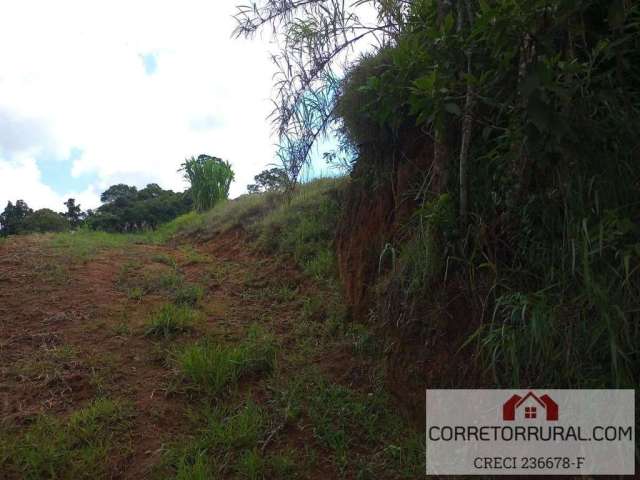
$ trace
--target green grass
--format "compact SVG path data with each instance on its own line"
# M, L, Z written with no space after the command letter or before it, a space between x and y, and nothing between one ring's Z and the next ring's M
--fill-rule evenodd
M306 273L319 280L334 278L336 273L335 260L332 245L340 213L341 201L341 193L347 184L344 178L327 178L312 181L301 186L289 202L282 202L256 223L252 229L257 238L257 246L267 252L291 254Z
M151 257L152 261L166 265L174 269L177 269L177 263L174 257L171 256L167 254L156 254Z
M173 237L178 233L185 230L194 229L202 223L202 217L203 216L194 211L182 215L167 223L160 225L150 236L154 243L164 243Z
M184 255L185 259L184 265L189 265L203 263L209 263L211 260L209 256L200 252L190 245L182 245L178 250Z
M82 262L90 259L100 252L109 249L122 248L128 245L136 243L145 243L145 238L143 234L132 234L110 233L85 229L80 229L76 231L54 234L50 236L50 245L60 253L64 254L73 260Z
M128 449L127 433L130 423L130 409L121 403L106 399L98 399L86 407L75 412L64 421L47 415L40 416L23 432L8 432L6 436L0 435L0 465L0 470L27 479L53 478L68 479L87 479L104 478L109 476L109 462L117 451L122 453Z
M334 280L336 273L336 262L332 244L340 211L342 192L347 184L346 178L325 178L311 181L301 185L288 202L281 194L270 192L259 194L242 196L237 199L223 202L201 216L198 221L187 222L179 227L176 234L183 237L211 238L237 228L243 228L253 239L257 247L265 252L291 255L307 274L319 280Z
M408 420L398 415L391 400L380 386L367 394L332 382L315 368L301 367L295 376L274 376L270 389L274 395L272 403L278 412L277 416L284 419L287 423L300 425L301 429L311 432L320 446L330 453L325 459L331 461L343 475L349 478L418 478L424 473L424 437L422 429L412 427Z
M175 478L193 479L228 478L233 471L246 472L257 465L248 466L244 457L240 452L253 452L267 433L268 420L263 409L250 402L233 409L227 406L218 406L212 409L200 409L196 414L198 428L195 435L168 449L166 456L166 463L175 473Z
M300 467L296 452L288 450L281 452L265 453L261 447L269 434L270 420L268 412L251 401L237 407L217 406L212 409L203 408L195 414L194 423L198 425L195 435L169 448L165 456L165 466L179 479L235 478L253 480L272 478L276 479L295 478Z
M234 345L223 345L210 340L205 340L193 345L187 346L177 354L177 361L180 372L193 388L214 395L222 393L230 387L234 385L243 377L248 375L269 372L274 368L276 347L273 337L255 326L250 328L247 338Z
M152 314L145 331L146 336L162 337L167 338L171 336L193 330L195 324L199 318L198 312L188 305L182 305L166 304L158 311Z
M172 299L175 304L193 306L197 305L204 295L203 287L197 284L191 283L185 283L175 289L172 295Z

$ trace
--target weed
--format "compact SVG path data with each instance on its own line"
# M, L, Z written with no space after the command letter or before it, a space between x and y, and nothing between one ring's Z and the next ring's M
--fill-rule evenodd
M12 442L6 442L3 446L8 448L8 452L0 456L0 469L27 478L100 478L109 476L108 462L114 451L126 449L127 442L122 440L129 427L130 409L121 403L106 399L98 399L85 408L75 412L64 422L46 415L41 416L23 433L12 435Z
M198 251L194 247L190 245L184 245L179 248L180 252L184 255L185 259L184 265L196 264L205 263L209 263L211 260L209 256Z
M251 374L272 371L275 359L275 345L273 337L267 334L256 327L252 327L247 338L242 342L234 346L221 345L210 340L206 340L194 345L188 346L178 353L177 359L180 370L186 379L196 388L210 394L218 394L237 382L241 377Z
M152 261L166 265L174 269L177 269L177 264L175 259L171 256L167 254L156 254L151 257Z
M114 331L115 335L126 337L131 335L131 329L129 325L129 324L124 321L122 321L115 326Z
M154 313L151 317L145 332L146 336L151 336L168 338L173 335L183 333L192 330L195 323L199 317L197 312L188 305L181 305L165 304L160 310Z
M202 279L203 282L209 285L214 286L218 286L222 284L229 272L229 268L228 264L224 263L216 263L207 267Z
M198 416L198 424L203 425L192 439L170 448L167 453L167 463L176 470L178 478L216 478L216 474L223 478L228 478L229 465L238 451L245 451L250 452L256 449L260 440L264 437L267 423L264 411L253 403L247 403L235 411L223 406L217 406L211 410L199 411ZM244 468L243 456L238 463L239 471ZM254 466L249 459L247 467L249 473ZM211 463L212 458L219 460L216 464Z
M133 286L135 287L131 287L126 290L127 298L131 300L137 301L141 301L144 295L144 290L143 288L138 286Z
M172 296L173 302L178 305L182 305L195 306L200 301L203 296L204 292L203 288L199 285L191 283L185 283L185 284L178 286L175 290Z
M264 458L258 450L254 448L251 450L245 450L236 465L236 469L241 478L249 480L258 480L264 478L266 463Z

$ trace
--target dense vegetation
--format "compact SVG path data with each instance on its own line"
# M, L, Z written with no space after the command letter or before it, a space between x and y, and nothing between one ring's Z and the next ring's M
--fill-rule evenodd
M33 209L29 208L26 202L22 200L17 200L15 205L9 201L5 209L0 215L0 236L6 236L14 234L42 233L47 232L59 232L67 230L73 225L73 221L68 215L69 212L64 214L55 212L50 209L45 208L34 211ZM70 198L65 205L68 204L73 208L74 221L77 214L74 200Z
M122 184L113 185L101 194L100 198L102 205L96 209L84 212L72 197L65 202L66 212L57 213L49 209L41 209L34 212L22 199L15 203L9 202L0 217L0 236L34 233L59 232L84 226L91 229L112 232L133 232L154 229L194 209L202 213L211 208L218 202L228 198L229 188L234 176L230 163L207 155L200 155L197 159L192 157L184 162L181 169L192 187L183 192L175 192L163 189L154 182L139 190L134 186ZM275 188L272 180L265 180L268 189Z
M380 295L376 299L375 317L411 342L423 337L435 342L447 322L457 322L466 335L461 339L444 339L454 351L463 345L473 348L486 369L475 374L502 385L637 385L640 369L638 315L640 301L639 172L637 131L640 126L640 6L629 2L589 0L515 2L459 1L375 2L379 21L365 26L349 5L311 1L299 2L265 2L239 13L239 34L250 34L270 23L283 38L276 119L289 176L298 173L317 137L334 127L342 136L342 153L354 153L352 199L345 214L368 198L393 196L395 204L386 215L396 226L387 229L380 220L381 242L374 246ZM351 64L344 82L335 79L346 50L369 36L381 46ZM461 288L468 300L465 317L474 316L473 320L437 314L458 297ZM398 184L421 165L413 182ZM349 224L354 228L367 222L363 217Z
M156 184L150 184L139 190L135 187L122 184L112 186L101 195L102 205L88 216L86 224L91 229L115 232L136 231L148 229L154 229L159 225L167 222L189 211L194 207L190 192L176 193L170 190L164 190Z
M196 158L187 159L182 165L181 171L184 171L184 176L189 182L191 186L191 192L196 210L202 212L210 209L218 202L228 198L230 185L234 178L234 173L229 162L227 162L219 158L206 155L201 155Z

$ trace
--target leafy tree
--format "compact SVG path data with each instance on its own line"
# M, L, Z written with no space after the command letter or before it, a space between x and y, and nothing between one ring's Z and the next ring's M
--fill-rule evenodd
M219 158L203 154L195 158L186 159L179 170L184 172L184 177L190 182L191 188L191 192L196 210L200 211L204 211L208 210L221 200L227 199L229 191L230 185L234 178L234 174L230 163Z
M112 186L100 196L104 202L96 211L88 211L86 221L91 229L122 232L127 231L134 231L153 228L191 210L193 203L190 192L176 193L170 190L164 190L156 184L150 184L139 191L136 187L121 184Z
M110 187L104 192L102 193L100 198L101 202L106 203L111 203L117 201L125 201L131 199L135 197L137 193L137 188L134 186L130 186L123 184L118 184Z
M21 226L21 233L35 233L60 232L68 230L70 225L69 221L64 214L57 213L50 209L43 208L29 214L24 219Z
M9 200L4 211L0 216L0 233L4 236L21 233L22 231L22 225L26 217L33 212L23 200L18 200L14 206Z
M64 215L68 220L71 227L75 228L81 225L86 215L82 211L80 205L75 205L75 199L69 198L64 204L67 208L67 212L64 213Z
M254 177L255 183L253 184L247 185L248 192L252 194L269 191L279 191L285 189L288 181L288 178L285 170L281 168L275 167L264 171L263 171Z

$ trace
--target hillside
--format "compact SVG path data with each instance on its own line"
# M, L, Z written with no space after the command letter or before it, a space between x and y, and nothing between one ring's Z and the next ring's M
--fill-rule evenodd
M327 250L317 249L328 232L317 214L313 223L306 215L326 206L340 182L327 180L308 187L288 208L269 209L263 199L247 198L225 204L204 215L189 214L151 236L84 232L10 237L0 245L1 278L0 305L0 356L3 403L0 466L6 478L168 478L415 478L423 469L423 432L398 412L396 401L386 392L379 357L380 345L367 326L347 321L335 284L328 276L333 261ZM257 224L276 232L281 222L298 223L285 235L261 237ZM277 239L277 245L265 245L266 238ZM183 232L171 238L171 230Z

